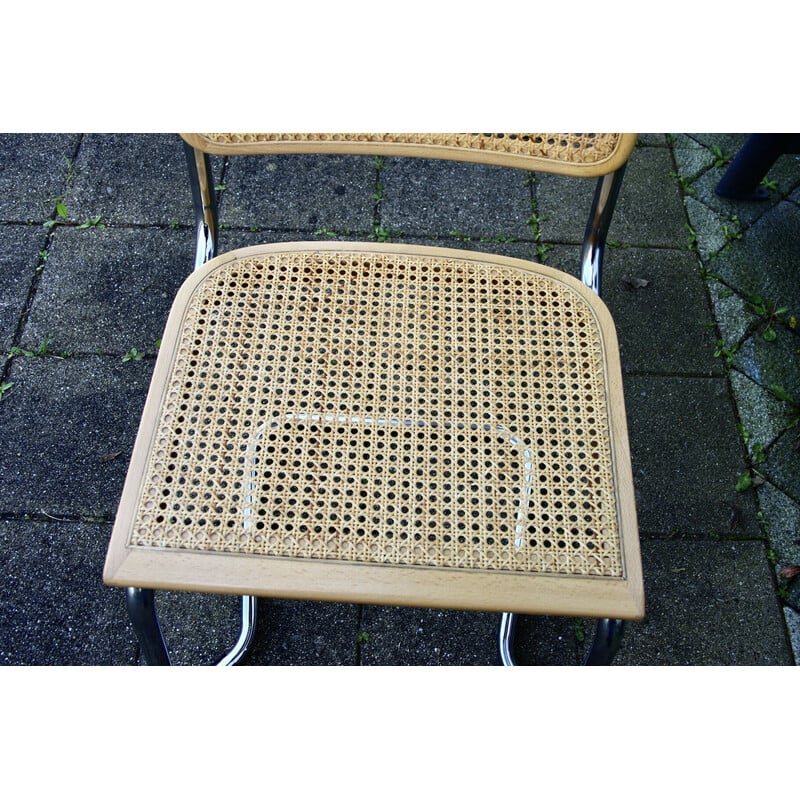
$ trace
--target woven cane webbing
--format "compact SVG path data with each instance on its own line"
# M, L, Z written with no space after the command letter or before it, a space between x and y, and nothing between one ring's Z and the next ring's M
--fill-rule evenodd
M626 160L635 142L636 135L615 133L205 133L201 134L185 134L184 138L199 149L220 154L255 154L305 152L382 152L399 155L454 158L572 174L594 175L612 171Z
M182 311L175 345L160 356L172 361L126 546L339 561L620 578L624 573L614 482L603 335L594 310L572 279L543 267L498 265L482 256L421 255L413 249L350 249L340 242L340 249L288 250L250 248L210 263Z

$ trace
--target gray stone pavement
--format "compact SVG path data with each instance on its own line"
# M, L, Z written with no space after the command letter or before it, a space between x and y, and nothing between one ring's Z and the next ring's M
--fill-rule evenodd
M747 136L730 134L645 134L632 157L610 233L603 290L620 338L645 575L647 617L629 625L616 663L627 665L791 665L800 653L800 581L784 569L800 563L800 412L798 242L800 235L800 158L784 155L769 174L770 198L763 202L731 202L715 196L714 186ZM103 559L157 348L172 297L193 264L192 212L181 143L173 135L0 135L0 575L0 663L10 665L133 665L141 662L120 591L101 584ZM295 156L244 160L214 158L223 224L221 249L271 240L385 237L398 241L486 250L542 261L576 274L585 215L593 185L512 170L416 159ZM264 599L251 664L497 665L497 615ZM220 657L237 636L238 600L161 592L158 599L175 663L210 663ZM521 618L518 648L521 663L578 664L592 628L588 620Z

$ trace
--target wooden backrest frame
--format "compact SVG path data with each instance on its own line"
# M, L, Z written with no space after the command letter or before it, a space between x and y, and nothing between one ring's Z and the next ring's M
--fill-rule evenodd
M445 133L272 133L189 133L180 135L186 142L201 152L214 155L345 154L380 155L442 159L482 163L578 177L597 177L614 172L625 164L636 143L636 134L562 133L475 134Z

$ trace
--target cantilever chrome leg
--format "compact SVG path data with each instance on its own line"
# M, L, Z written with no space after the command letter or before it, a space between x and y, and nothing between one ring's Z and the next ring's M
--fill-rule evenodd
M603 257L608 232L625 170L625 164L617 170L600 178L596 187L583 242L581 262L581 280L600 297L601 292ZM598 619L596 634L585 664L593 665L610 663L618 649L624 626L620 620ZM499 636L500 656L504 666L515 666L513 647L516 621L512 613L502 613Z
M624 627L624 622L620 620L598 619L593 642L584 662L585 666L609 665L619 648ZM503 613L501 617L499 639L501 661L504 666L516 666L513 649L516 623L515 615L511 613Z
M216 255L217 241L217 214L216 197L213 186L209 156L184 142L185 151L190 180L196 224L196 252L194 269L198 269L205 263Z
M503 666L517 666L514 657L513 648L516 622L515 615L511 613L503 613L501 617L499 637L500 655Z
M222 659L218 662L217 666L233 666L239 663L250 650L254 638L257 616L257 598L253 596L242 596L242 626L239 638L231 651Z
M594 640L584 663L587 666L605 666L610 665L619 648L624 628L624 621L609 619L598 619Z
M156 611L154 594L154 590L135 588L127 588L126 596L128 611L146 663L153 666L170 666L171 662ZM257 598L248 596L242 596L242 626L239 638L230 652L218 662L218 666L232 666L238 664L250 650L254 637L257 615Z
M602 177L598 181L584 238L581 262L581 278L584 284L590 288L599 296L601 292L601 277L605 243L612 216L621 185L625 169L624 165L616 171Z
M184 142L184 146L191 186L196 226L196 251L194 269L196 270L216 255L217 243L218 219L216 197L213 186L211 167L209 156ZM231 666L237 664L247 653L251 647L255 632L257 613L257 599L251 596L242 596L242 625L239 638L231 651L219 662L217 666Z
M147 664L153 666L169 666L171 662L169 656L156 612L153 590L136 588L127 588L126 596L128 612L141 647L143 656Z

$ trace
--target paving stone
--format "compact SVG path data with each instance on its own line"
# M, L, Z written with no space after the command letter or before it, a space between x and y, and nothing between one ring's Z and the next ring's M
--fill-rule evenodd
M685 220L676 183L670 174L675 170L669 153L664 147L636 147L629 161L608 235L609 242L660 247L674 247L676 242L686 239ZM544 242L580 243L583 239L596 182L591 179L580 181L561 176L541 175L537 177L536 195L538 203L538 212L543 219L541 226Z
M402 244L449 248L454 248L458 250L486 253L520 259L531 262L549 264L548 260L537 259L534 242L515 241L501 242L469 238L461 239L450 237L436 237L432 236L427 238L413 237L397 239Z
M192 198L183 146L179 136L170 134L86 134L74 164L75 176L70 182L64 198L71 221L79 223L99 215L106 224L150 225L193 224Z
M786 594L782 599L784 605L800 610L800 578L787 579L779 573L785 568L800 565L800 507L797 502L768 481L757 489L760 506L763 516L771 553L775 561L773 567L781 587Z
M692 185L696 198L709 207L728 217L737 216L739 220L747 225L751 224L776 204L781 197L791 192L800 182L800 158L792 154L780 155L764 177L777 183L777 188L770 190L769 199L756 201L735 200L718 196L715 191L717 185L725 175L731 163L747 141L748 134L714 135L696 135L697 139L696 144L701 146L705 153L705 163L702 168L692 173L681 170L681 174L695 179ZM725 164L716 165L717 155L713 150L716 146L728 159ZM685 151L677 146L675 152L677 161Z
M2 513L46 513L58 517L80 516L110 518L116 510L152 368L152 361L123 364L118 358L80 357L63 359L49 358L15 358L7 379L13 384L0 405L0 433L4 442Z
M798 243L800 239L800 207L790 202L781 202L745 232L743 238L736 241L713 262L713 270L722 276L726 283L746 296L759 296L777 307L788 306L790 313L800 316L800 285L797 280L798 270Z
M710 149L694 139L684 134L673 135L673 146L672 150L679 175L692 181L708 170L714 164L714 156Z
M561 617L516 615L514 643L514 662L521 666L579 666L584 661L597 624L594 620Z
M762 331L755 332L743 341L733 357L732 366L763 387L779 386L793 396L800 398L800 336L781 325L775 327L775 341L765 341Z
M758 488L759 503L765 520L770 546L777 559L777 569L793 564L800 564L800 508L796 501L767 481ZM796 587L800 591L800 584Z
M266 244L305 241L311 242L350 241L364 241L366 236L357 232L339 233L332 235L322 232L317 232L267 229L252 231L240 228L229 228L220 231L219 242L219 253L240 248Z
M712 277L708 281L709 294L712 300L713 312L722 342L729 347L740 344L757 323L759 319L749 311L749 306L743 298L720 281Z
M244 666L328 666L355 665L357 661L358 606L346 604L259 598L257 602L257 625L252 647L240 664ZM155 594L157 611L172 663L177 666L210 666L215 664L231 650L236 643L241 629L241 598L237 596L161 591Z
M800 662L800 614L792 609L784 607L784 611L795 661L796 664Z
M361 231L367 236L372 230L377 173L371 158L360 156L331 155L325 156L294 155L274 157L231 157L224 179L224 188L219 203L220 222L224 225L270 229L289 229L304 233L303 239L316 230Z
M764 544L756 541L717 542L663 541L645 541L642 548L646 603L646 618L643 622L627 624L622 646L614 663L621 665L644 665L648 664L697 666L706 665L788 665L793 663L782 614L775 597Z
M762 465L761 470L772 482L790 496L797 502L800 502L800 450L798 450L798 428L793 428L786 431L771 445L766 463Z
M385 196L379 208L382 227L404 236L419 237L423 232L443 237L453 232L477 239L496 236L532 238L532 230L526 223L531 214L531 191L527 183L531 175L527 171L502 167L424 159L386 159L380 178Z
M40 224L50 219L55 212L55 199L64 192L70 163L80 138L77 134L0 134L0 220L7 222L35 222Z
M692 184L695 198L724 218L731 220L738 220L738 227L749 227L774 208L785 194L789 193L800 179L797 168L785 161L780 161L769 173L769 179L778 181L778 189L770 191L769 197L763 200L736 200L718 196L715 191L718 184L723 178L729 165L711 168Z
M688 133L686 136L709 150L716 147L724 154L730 156L735 156L747 140L749 133Z
M40 522L16 519L0 521L0 570L4 578L0 586L0 664L33 666L116 665L135 663L136 643L120 594L115 594L102 583L101 574L110 532L110 525L52 521Z
M723 365L714 356L716 335L706 289L700 275L696 256L689 252L651 248L624 247L608 248L604 259L601 291L603 300L609 308L617 331L623 370L657 372L669 374L723 374ZM555 246L548 256L547 263L576 277L580 277L580 248Z
M357 663L359 623L359 607L351 604L271 599L259 600L259 627L252 654L246 663L256 665L266 665L351 666Z
M453 665L499 665L498 630L500 615L481 612L469 612L433 609L398 608L374 606L364 606L362 628L369 638L361 647L362 664L425 666Z
M179 286L191 272L194 261L193 238L188 231L127 229L78 230L64 229L55 234L24 334L27 343L39 342L45 336L53 337L53 348L75 352L125 354L133 347L140 351L155 353L155 341L161 338L169 311Z
M709 208L692 197L686 197L684 201L689 225L696 238L694 243L700 256L705 262L714 257L723 249L728 241L725 231L725 225L731 226L729 220L723 215ZM688 243L691 237L687 229L685 239ZM716 271L716 262L712 262L712 270Z
M742 443L738 434L727 383L723 378L669 377L628 375L624 377L626 403L640 530L647 535L701 536L718 535L760 535L752 496L735 492L736 481L745 468ZM736 519L735 529L731 527L732 516Z
M0 225L0 347L5 353L12 344L18 323L25 309L31 284L35 275L39 260L39 253L46 245L46 235L43 229L13 225Z
M749 435L748 449L752 454L754 445L769 446L786 428L787 420L785 405L776 399L773 394L736 370L731 370L729 377L735 394L738 413L742 425Z

